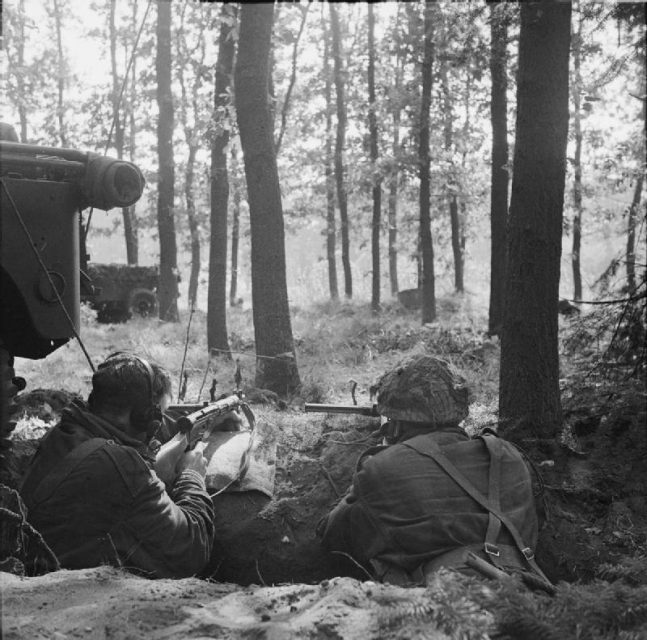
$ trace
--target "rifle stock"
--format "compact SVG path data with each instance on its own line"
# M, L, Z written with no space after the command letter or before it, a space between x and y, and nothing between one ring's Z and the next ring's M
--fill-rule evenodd
M357 405L339 404L341 405L329 404L305 403L304 407L305 413L320 413L361 415L371 417L380 417L379 413L376 405L365 406Z

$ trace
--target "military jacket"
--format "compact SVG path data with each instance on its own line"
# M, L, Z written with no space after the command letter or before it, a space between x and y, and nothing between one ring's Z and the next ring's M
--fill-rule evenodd
M40 533L59 559L62 567L72 569L92 567L107 563L134 570L150 577L179 578L197 574L208 562L214 538L214 510L202 477L189 469L178 476L169 494L153 470L154 456L145 444L128 436L105 420L94 415L80 402L64 410L61 421L44 438L22 484L21 493L28 510L28 520Z
M399 444L369 450L360 458L349 492L319 526L323 544L328 550L345 552L364 565L377 561L412 572L431 560L462 547L482 548L488 527L489 513L471 497L432 459L423 454L432 439L447 458L484 496L488 495L490 456L482 438L470 439L462 429L457 428L415 436ZM516 527L526 546L534 550L537 541L538 523L534 502L530 472L521 454L511 443L501 440L500 493L500 510ZM497 535L497 544L514 546L514 541L504 526Z

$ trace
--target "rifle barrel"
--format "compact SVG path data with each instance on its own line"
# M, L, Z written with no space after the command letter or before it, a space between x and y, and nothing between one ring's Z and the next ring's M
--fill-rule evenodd
M176 423L179 432L189 433L197 423L208 418L223 415L241 406L242 402L241 398L236 395L232 395L217 401L179 418Z
M378 417L380 416L375 405L366 406L356 405L342 405L328 404L306 403L305 402L304 409L306 413L318 413L341 414L345 414L362 415L372 417Z

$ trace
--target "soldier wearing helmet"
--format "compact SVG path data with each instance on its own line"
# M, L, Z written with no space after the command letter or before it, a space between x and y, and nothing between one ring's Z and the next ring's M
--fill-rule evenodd
M475 556L500 570L530 573L545 579L534 559L538 528L530 471L523 457L512 444L491 434L471 439L460 424L468 416L468 391L466 381L449 363L428 355L410 357L382 376L372 390L377 396L377 411L388 420L382 428L386 445L370 448L359 459L349 492L319 525L318 532L326 549L346 553L367 568L380 580L397 584L422 584L428 576L442 566L469 572L468 559Z

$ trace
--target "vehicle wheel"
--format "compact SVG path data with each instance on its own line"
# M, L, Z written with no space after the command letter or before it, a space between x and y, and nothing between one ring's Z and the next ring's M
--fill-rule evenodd
M132 315L143 317L148 317L156 315L158 309L156 296L153 291L146 289L134 289L129 296L129 303L128 308Z

